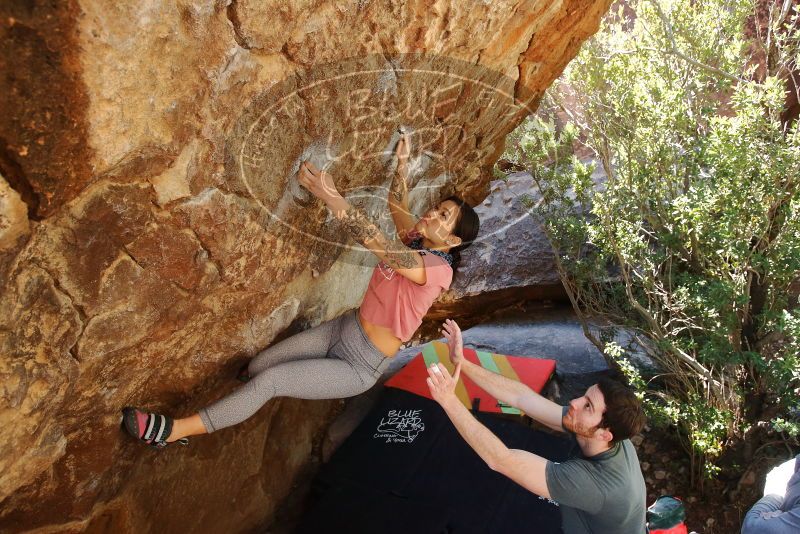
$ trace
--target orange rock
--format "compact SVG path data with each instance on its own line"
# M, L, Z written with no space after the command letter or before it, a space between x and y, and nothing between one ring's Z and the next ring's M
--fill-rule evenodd
M0 136L9 148L0 155L0 171L18 195L14 244L0 247L0 365L3 438L0 443L0 530L125 531L241 531L264 526L305 468L337 402L276 400L241 426L192 441L191 447L155 452L128 441L118 429L120 407L132 403L178 415L190 414L235 387L235 369L287 329L317 323L359 303L372 259L350 241L321 205L306 198L293 176L301 157L328 163L341 191L388 229L385 205L394 137L400 124L409 128L416 151L412 208L420 212L442 196L457 191L474 204L483 199L506 134L522 120L596 27L611 0L566 0L562 2L337 2L326 0L203 2L78 1L52 2L32 10L12 1L0 7L4 41L0 62L14 76L0 76L0 91L11 100L0 117Z

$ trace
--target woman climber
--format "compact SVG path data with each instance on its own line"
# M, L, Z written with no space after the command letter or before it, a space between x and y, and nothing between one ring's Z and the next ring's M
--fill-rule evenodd
M388 201L399 238L390 239L360 211L340 195L330 174L305 161L298 172L298 181L326 205L351 236L381 260L374 269L360 308L346 312L338 317L277 343L258 354L241 370L239 378L246 383L225 397L189 417L176 419L130 407L123 409L123 426L134 438L159 448L176 441L186 444L187 436L209 433L237 424L248 418L273 397L284 396L307 399L327 399L353 396L365 391L375 384L403 343L411 338L435 299L448 288L460 260L460 252L475 240L479 227L478 216L470 206L457 197L451 197L440 203L415 222L408 209L408 160L411 148L407 134L402 133L396 149L398 164Z

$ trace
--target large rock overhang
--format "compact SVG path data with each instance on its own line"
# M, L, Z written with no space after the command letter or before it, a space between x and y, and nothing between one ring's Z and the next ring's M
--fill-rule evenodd
M310 202L291 176L301 158L327 163L343 193L387 226L385 200L392 161L387 155L401 125L415 134L413 210L421 210L454 191L476 204L487 194L492 164L502 150L504 137L530 112L585 39L595 32L610 1L579 0L510 2L248 1L110 2L75 0L49 3L3 2L0 8L4 47L0 54L6 108L0 118L0 354L0 422L5 430L0 445L0 530L45 528L135 530L243 530L267 521L310 455L337 402L276 400L245 424L193 442L192 447L156 456L123 438L117 429L119 408L137 403L183 416L234 388L225 375L282 333L320 322L358 304L373 260L345 238L318 203Z

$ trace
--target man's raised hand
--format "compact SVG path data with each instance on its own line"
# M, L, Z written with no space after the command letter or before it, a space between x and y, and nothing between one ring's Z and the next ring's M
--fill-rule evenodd
M455 394L455 388L460 377L461 367L460 363L456 366L454 375L452 377L445 366L439 363L435 363L427 368L429 376L426 380L433 399L442 406L444 407L450 402L459 402Z
M463 342L460 328L454 320L446 319L442 326L441 332L446 339L449 350L449 357L453 365L460 365L463 360Z

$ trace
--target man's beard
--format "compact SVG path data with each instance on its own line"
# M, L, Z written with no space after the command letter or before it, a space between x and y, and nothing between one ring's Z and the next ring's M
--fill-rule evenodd
M562 426L566 429L572 432L577 436L588 438L593 438L596 431L599 427L599 424L589 428L575 423L573 417L570 417L570 410L566 415L562 417Z

